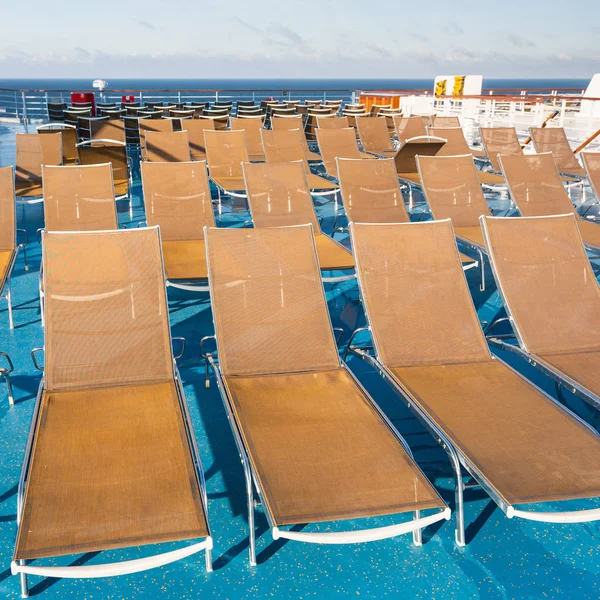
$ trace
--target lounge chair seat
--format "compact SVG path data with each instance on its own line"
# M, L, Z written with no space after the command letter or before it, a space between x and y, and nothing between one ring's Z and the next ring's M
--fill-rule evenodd
M8 273L8 269L15 254L15 250L2 250L0 253L0 293L5 284Z
M249 154L249 158L250 162L264 162L265 160L265 155L263 154Z
M162 244L166 275L168 280L177 279L183 280L196 279L206 279L208 276L206 258L205 244L203 239L191 240L171 241L163 240Z
M408 182L413 183L417 185L421 185L421 180L420 176L418 172L412 172L408 173L398 173L398 178Z
M332 181L320 176L316 175L312 173L307 173L307 177L309 188L312 190L331 190L338 189L339 185Z
M506 185L505 179L502 175L491 173L487 171L477 170L477 175L479 180L481 184L492 185Z
M441 508L445 506L421 474L415 470L406 453L366 399L360 389L344 369L337 368L328 371L250 376L225 376L235 412L276 525L326 521L395 513L423 508Z
M590 221L583 219L579 219L578 224L581 234L583 240L586 245L592 246L600 250L600 225Z
M489 360L482 362L445 365L407 367L389 369L401 385L406 388L430 417L448 436L459 450L468 457L494 486L499 495L512 505L516 504L600 496L600 440L586 427L567 415L561 408L541 394L524 380L499 361ZM527 468L521 468L524 460Z
M485 243L482 231L480 227L464 227L456 226L454 229L456 236L483 248L485 248Z
M315 242L320 266L322 270L335 270L354 269L355 266L353 257L350 251L326 234L321 233L315 235Z
M579 382L589 390L600 397L600 371L597 366L600 365L600 348L582 352L576 352L560 354L543 354L538 357L571 379Z
M189 452L174 382L159 382L146 385L90 389L79 391L45 392L42 399L41 414L15 559L38 558L76 552L90 552L177 539L184 540L208 535L206 520L195 481L194 466Z
M306 157L307 160L313 162L320 162L322 159L321 155L312 151L308 150L309 151L305 151Z
M222 189L226 191L239 191L241 192L245 190L245 183L243 177L233 177L221 176L217 177L211 176L211 179Z
M37 182L33 182L15 181L15 191L17 197L36 197L43 196L43 186L41 181Z

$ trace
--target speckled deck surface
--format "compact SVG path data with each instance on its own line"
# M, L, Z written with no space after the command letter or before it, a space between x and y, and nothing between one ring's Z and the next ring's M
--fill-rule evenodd
M213 553L214 573L206 574L202 554L159 569L117 578L80 580L30 578L31 595L43 598L113 599L212 598L398 598L558 598L597 599L600 595L600 525L555 525L507 519L481 490L466 491L467 548L457 548L454 543L454 518L425 530L423 547L414 547L410 536L351 546L323 546L273 540L262 513L257 513L258 567L248 566L248 536L243 471L214 380L209 390L204 387L204 369L199 353L200 337L214 333L208 296L169 289L169 302L173 335L187 338L187 350L179 365L207 480L209 518L215 540ZM19 598L19 580L9 573L16 531L16 501L17 485L40 376L34 369L29 355L31 348L43 345L43 330L40 325L37 290L40 249L34 232L43 224L41 204L18 207L18 226L28 229L30 270L27 274L20 258L13 274L14 331L9 330L5 300L0 300L0 350L8 352L16 365L12 380L17 404L9 409L4 387L0 387L0 598ZM445 454L404 407L385 382L364 363L352 358L349 364L410 444L418 462L452 509L454 501L450 467ZM334 327L344 327L344 339L365 322L354 282L326 287ZM498 300L493 285L483 294L478 291L479 273L475 268L467 273L481 319L488 321L498 315ZM125 551L65 557L55 564L92 564L147 556L149 548L135 548ZM22 128L0 124L0 166L14 163L14 132ZM135 227L143 217L139 180L136 176L133 221L126 201L119 205L120 223ZM315 201L327 233L332 231L333 201L316 197ZM531 377L552 394L555 386L533 369L513 360L512 364ZM569 405L592 424L597 425L596 415L579 401L569 398ZM240 226L249 216L241 209L224 216L222 226ZM488 198L496 211L509 208L506 196ZM594 200L590 190L586 189L586 203ZM372 521L378 525L390 523L385 518ZM581 191L576 191L575 201L581 202Z

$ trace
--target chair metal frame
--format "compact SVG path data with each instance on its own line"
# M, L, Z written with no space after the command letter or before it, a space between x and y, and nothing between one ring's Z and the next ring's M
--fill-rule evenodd
M14 398L11 381L10 380L10 375L14 370L14 366L10 357L7 353L0 351L0 356L4 358L8 366L0 366L0 379L4 379L6 385L8 398L9 406L14 406Z

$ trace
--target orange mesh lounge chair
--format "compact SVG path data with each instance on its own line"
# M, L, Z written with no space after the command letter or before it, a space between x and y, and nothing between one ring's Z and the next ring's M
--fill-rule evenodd
M125 143L117 140L105 139L95 140L94 139L78 143L79 165L94 165L110 163L112 168L115 197L116 200L121 200L130 199L130 209L132 210L130 194L132 183L132 176Z
M309 543L342 544L372 541L413 532L415 544L421 543L419 530L427 524L449 518L449 510L410 456L410 449L339 357L325 299L311 225L254 229L210 228L206 234L210 286L218 356L204 354L208 364L213 368L243 464L246 480L251 565L255 565L254 490L255 486L273 537ZM386 514L394 524L357 530L354 524L334 533L316 525L316 531L296 531L286 526L302 523L318 523L360 518ZM413 511L414 519L401 521L390 516ZM433 514L421 516L423 510L434 510Z
M596 253L600 252L600 225L579 217L564 187L555 163L551 153L541 154L501 156L500 162L507 181L511 197L522 216L547 216L572 213L577 217L582 239L586 246Z
M332 177L337 177L337 169L336 158L369 159L377 160L376 156L362 152L359 150L355 133L352 128L344 128L342 129L317 129L316 134L319 148L327 174Z
M498 155L519 155L523 154L521 145L514 127L495 127L491 128L480 128L480 132L482 143L493 170L497 172L501 172L501 168L498 159Z
M204 226L215 226L213 211L205 161L195 162L165 163L142 163L141 168L143 191L145 200L147 224L151 226L160 226L162 247L168 286L193 291L208 292L206 254L204 236Z
M397 151L393 144L389 134L387 123L385 117L357 117L356 122L361 142L364 150L384 157L394 157Z
M243 130L246 134L246 142L250 161L255 162L263 162L265 159L261 133L263 128L264 118L261 116L253 118L239 118L231 117L230 122L230 126L232 130Z
M600 508L572 511L568 500L600 497L600 436L586 424L491 353L484 337L461 266L450 220L404 224L351 224L352 243L355 253L359 286L372 339L372 351L352 344L350 350L373 366L380 372L448 454L456 476L456 543L465 545L463 503L463 474L473 478L508 517L555 523L581 523L600 519ZM536 299L530 306L541 312Z
M111 163L85 166L43 166L44 215L45 231L54 232L61 231L66 232L116 230L118 226Z
M431 126L435 128L462 128L461 125L460 120L458 116L444 116L432 115L431 120Z
M419 156L417 160L419 171L423 185L423 191L431 210L432 215L436 220L451 219L459 243L478 253L481 270L481 292L486 290L484 258L486 251L481 229L478 225L480 215L492 215L484 197L471 154L463 156L447 157L433 157Z
M591 187L595 194L597 200L600 201L600 152L582 152L581 155L586 174Z
M174 132L172 119L161 119L142 119L138 120L141 152L141 156L143 160L146 160L146 134L148 131L155 132Z
M211 568L212 540L207 521L207 504L203 473L179 375L173 358L158 227L101 232L43 233L43 268L46 299L45 364L18 491L18 530L11 571L21 575L22 596L27 596L27 576L93 578L133 573L168 564L205 550L207 570ZM151 548L145 558L130 561L80 566L55 566L37 562L43 558L193 540L177 549Z
M42 165L61 165L63 160L62 145L62 134L59 132L51 134L16 134L16 159L15 182L15 191L18 201L26 203L37 203L43 201L42 180Z
M148 131L146 134L146 160L149 162L185 162L191 160L190 148L188 142L187 131L171 132L154 132Z
M314 207L306 175L305 165L304 161L257 164L243 164L249 206L255 228L290 226L312 223L319 262L322 271L333 271L354 269L354 262L351 252L341 244L322 232ZM339 281L353 278L353 275L338 277L324 277L324 281Z
M13 167L0 167L0 299L6 299L8 307L9 327L14 329L12 306L11 283L11 275L20 250L23 250L25 265L25 269L28 270L26 251L27 232L16 228L16 222L15 199ZM25 233L25 243L17 244L16 236L18 231ZM9 373L2 367L0 371L0 375ZM9 392L9 400L12 405L12 394ZM10 392L10 383L7 384Z
M319 190L323 194L337 194L339 187L337 184L327 179L311 173L302 142L304 136L301 130L298 129L262 130L263 144L267 162L273 163L278 162L289 162L302 161L304 164L309 187L312 190Z
M561 385L573 392L594 407L600 410L600 289L583 246L576 216L572 214L547 217L497 218L481 218L491 264L518 346L495 339L494 343L502 348L515 352L556 380L559 394Z
M302 114L290 117L277 117L271 119L271 130L281 130L300 129L302 132L302 143L305 153L306 159L310 162L321 162L321 157L318 153L310 151L304 132L304 124Z
M205 130L205 138L207 161L211 179L217 187L220 201L221 193L235 197L246 198L242 167L242 163L249 162L248 152L246 142L246 135L244 130L220 131Z
M48 123L37 127L37 133L42 134L51 134L60 132L61 136L63 160L63 165L77 164L78 160L78 155L77 148L78 138L77 129L74 125L70 125L65 123Z
M340 185L343 202L348 222L363 223L406 223L410 221L405 205L393 159L383 159L376 161L367 161L352 159L337 159L338 180ZM465 269L476 267L478 262L461 253L461 259Z
M394 116L394 123L399 141L402 142L412 138L426 136L427 134L426 126L422 117L418 116L406 117Z
M535 149L537 153L552 153L558 170L561 174L574 176L582 178L585 177L585 171L576 158L572 150L563 127L545 127L543 128L530 128L530 133Z
M117 119L110 119L106 120L91 120L91 139L98 141L108 140L113 141L117 141L122 143L126 143L125 126L124 121Z
M205 141L204 132L207 130L215 131L214 121L210 119L195 119L193 120L186 120L182 125L183 130L187 131L189 147L192 160L197 161L205 161L206 159Z
M399 178L406 182L412 195L412 189L411 184L421 186L421 180L417 165L417 156L436 156L441 150L447 141L443 138L439 138L427 135L408 139L402 142L394 158L397 172ZM411 194L410 203L412 208L412 196Z

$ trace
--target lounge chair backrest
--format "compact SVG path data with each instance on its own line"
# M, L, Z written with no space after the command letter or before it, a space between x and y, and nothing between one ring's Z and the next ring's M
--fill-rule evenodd
M112 173L114 182L124 182L129 180L129 174L128 159L125 145L116 144L96 144L92 143L91 145L80 146L78 149L79 165L94 165L110 163L112 168Z
M481 140L492 167L496 172L501 170L498 160L498 155L522 155L522 148L517 135L516 129L513 127L502 128L496 127L494 128L480 128Z
M483 362L490 359L490 353L478 319L462 268L451 222L444 220L399 224L351 224L352 247L356 257L356 268L363 300L378 357L385 366L393 367Z
M62 139L61 137L63 159L63 163L70 161L76 160L78 156L77 149L78 137L77 128L65 123L50 123L50 124L39 126L36 133L43 134L50 134L61 133Z
M180 131L178 132L146 132L146 160L158 162L185 162L191 160L189 145L187 135L187 131Z
M454 227L478 227L480 215L489 215L490 211L483 194L474 163L472 155L450 157L432 157L422 156L416 157L424 192L435 219L451 219Z
M339 117L324 115L317 117L317 127L325 129L348 128L349 126L348 120L346 116Z
M125 143L126 141L125 135L124 122L118 119L111 119L107 120L93 120L90 122L91 128L91 139L106 139L119 141Z
M398 139L402 142L408 139L427 135L426 126L423 121L422 117L418 116L406 117L394 116L394 122Z
M338 158L337 163L337 176L341 189L344 207L349 222L364 223L389 223L408 222L409 218L406 210L393 159L370 160Z
M242 167L242 162L249 162L248 153L246 143L246 135L244 130L218 131L205 130L205 135L207 162L210 170L211 176L216 178L223 177L231 177L240 178L243 176Z
M431 118L432 127L437 128L455 128L461 127L460 121L458 116L441 116L433 115Z
M99 232L67 233L43 233L43 286L45 293L45 388L50 391L134 385L174 380L173 364L161 249L158 227Z
M16 168L15 177L17 182L22 182L39 183L42 179L42 165L61 165L63 160L62 149L62 134L58 132L51 134L16 134Z
M551 153L546 154L508 155L500 157L500 165L506 179L512 199L523 216L544 216L570 213L575 211L562 182Z
M428 127L427 130L428 134L437 137L442 138L447 140L443 147L442 147L436 156L456 156L470 154L471 151L466 141L462 128L458 127Z
M284 162L303 161L308 170L308 164L304 147L302 142L304 135L302 131L298 129L275 129L271 130L262 130L263 145L267 162Z
M356 122L360 138L365 151L376 153L386 151L393 151L394 147L391 140L387 124L385 117L357 117Z
M445 139L432 139L429 137L417 137L403 142L397 152L394 158L398 174L416 174L418 169L416 160L417 156L437 156L445 144Z
M307 181L304 161L289 162L245 163L243 167L249 206L253 222L255 227L274 227L298 225L311 223L315 232L320 232L320 228Z
M16 247L16 226L15 203L15 190L13 169L11 165L6 167L0 167L0 251L13 251Z
M581 170L581 166L577 160L570 145L564 128L560 127L547 127L543 128L530 128L530 132L536 152L541 153L552 153L559 172L577 172Z
M164 119L145 119L139 120L139 128L141 137L144 138L147 131L154 132L173 132L173 120L169 119Z
M149 226L160 226L162 241L182 241L203 239L203 230L205 226L214 226L215 222L205 161L193 162L141 162L141 169L143 192L146 209L146 219Z
M352 128L346 128L342 129L316 129L317 140L320 151L327 174L331 176L335 177L337 173L336 158L347 158L360 159L362 157L357 144L356 135Z
M309 149L305 133L305 128L304 117L301 115L297 115L292 117L276 117L271 119L271 130L283 130L298 129L302 131L301 140L305 153L308 157Z
M113 177L111 163L97 165L83 166L43 166L44 215L46 231L100 231L117 229L118 224L116 210Z
M300 225L295 227L275 227L251 229L211 228L207 229L206 240L210 288L220 368L225 375L276 374L339 368L340 363L323 289L311 225Z
M591 349L600 350L600 289L584 248L575 215L569 214L557 216L522 218L482 218L482 224L491 264L506 306L521 342L529 352L540 355L569 352L583 352Z
M188 141L192 160L199 161L206 160L205 138L204 133L207 130L215 131L215 125L213 120L209 119L195 119L193 120L186 120L182 125L182 130L187 131L188 135Z
M590 184L595 193L597 199L600 200L600 152L582 152L581 155L584 167Z
M246 142L249 156L264 155L261 132L263 128L263 117L253 118L242 118L230 117L230 126L232 130L244 130L246 133Z

